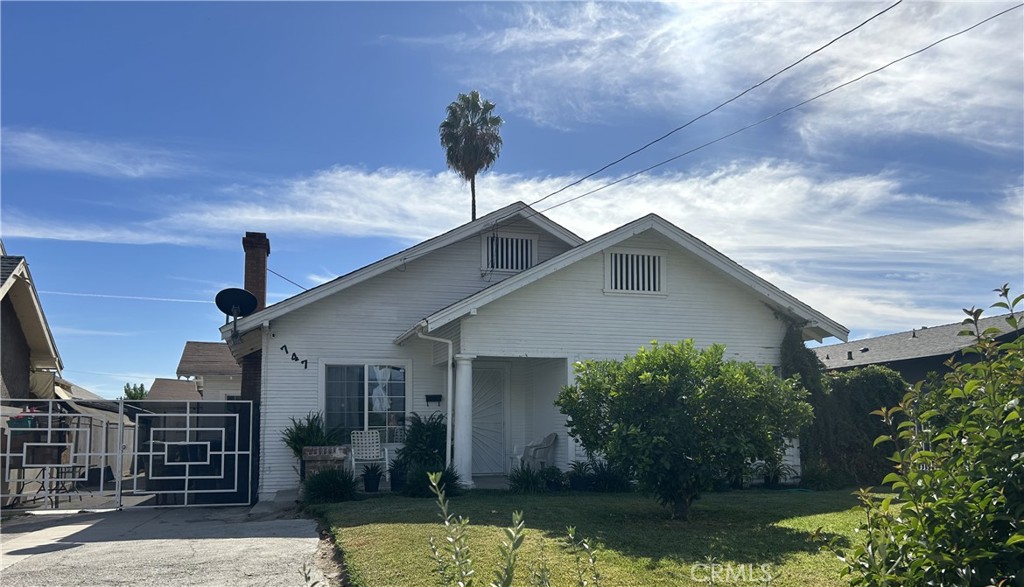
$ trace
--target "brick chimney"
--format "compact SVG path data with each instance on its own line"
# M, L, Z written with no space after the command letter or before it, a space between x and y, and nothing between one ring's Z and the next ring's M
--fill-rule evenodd
M257 311L264 309L266 305L267 259L270 253L270 243L265 233L255 232L247 232L241 241L245 255L244 264L244 288L255 296L257 300Z

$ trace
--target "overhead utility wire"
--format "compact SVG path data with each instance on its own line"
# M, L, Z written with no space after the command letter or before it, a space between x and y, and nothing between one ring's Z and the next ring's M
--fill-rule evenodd
M305 288L296 283L282 275L277 271L274 270L267 266L266 270L270 271L273 275L277 276L282 279L303 291L306 291L307 288Z
M724 107L772 80L859 29L899 5L904 0L898 0L893 4L879 12L792 63L709 110L621 157L537 200L528 205L533 206L578 184L637 154Z
M942 38L918 50L903 56L884 65L841 84L792 106L788 107L760 120L750 124L670 158L589 191L554 205L527 215L524 219L553 209L577 200L640 175L733 136L749 129L755 127L850 85L900 62L924 52L943 42L966 33L998 17L1024 6L1023 2L1006 9L962 30Z

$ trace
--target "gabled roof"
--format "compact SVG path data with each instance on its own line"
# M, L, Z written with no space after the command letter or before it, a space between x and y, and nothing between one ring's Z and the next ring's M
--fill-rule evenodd
M430 332L464 316L476 309L572 264L648 230L654 230L706 263L751 290L770 306L805 322L804 333L818 340L831 336L845 341L849 333L848 329L749 271L697 238L655 214L649 214L566 252L517 275L511 277L449 306L429 316L397 339L399 343L412 335L418 327Z
M145 399L156 400L198 401L202 399L195 381L158 378L154 381Z
M928 327L871 338L862 339L841 344L821 346L813 349L827 369L838 369L932 357L948 357L975 343L975 338L971 336L959 336L959 332L971 328L959 322L945 325ZM982 330L993 327L998 328L1007 336L1012 330L1005 320L1006 315L981 318L979 323Z
M2 255L0 259L0 299L9 299L21 324L24 336L30 348L30 368L35 369L61 370L63 365L51 331L49 327L33 280L26 259L21 256L12 256Z
M240 376L242 369L235 360L227 344L222 342L210 342L186 341L177 369L176 375L180 377L193 376L223 375Z
M321 285L275 304L237 321L238 334L243 334L259 326L265 321L272 320L388 271L400 267L409 261L492 228L495 224L510 220L524 219L533 223L571 246L578 246L585 241L563 227L537 212L523 202L516 202L459 227ZM232 325L225 325L221 330L222 336L226 339L232 335Z

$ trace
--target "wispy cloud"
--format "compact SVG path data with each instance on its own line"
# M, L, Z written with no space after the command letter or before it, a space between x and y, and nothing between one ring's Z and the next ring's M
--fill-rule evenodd
M525 4L503 11L487 11L492 32L435 39L456 52L486 54L489 58L460 61L462 79L496 97L502 105L543 124L562 127L614 118L625 112L671 113L682 122L729 97L849 29L883 7L874 3L743 2L702 4L571 3ZM884 136L907 133L985 145L1018 145L1022 110L1024 46L1020 15L1012 13L853 86L797 113L790 124L799 135L813 144L848 136ZM754 120L765 109L787 106L896 59L1012 5L999 2L963 3L906 2L727 110Z
M137 335L140 333L134 332L115 331L103 330L85 329L61 326L56 326L52 328L53 333L57 335L70 336L103 337L128 337Z
M53 291L41 290L38 293L52 295L97 298L140 301L163 302L212 304L212 300L202 300L173 298L140 296L134 296L110 294Z
M127 142L105 141L37 130L27 130L4 127L2 149L5 165L20 167L94 175L103 177L136 179L177 176L196 170L183 154Z

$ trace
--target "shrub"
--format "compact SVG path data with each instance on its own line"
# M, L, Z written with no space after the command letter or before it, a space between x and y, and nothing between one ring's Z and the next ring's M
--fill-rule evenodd
M864 489L858 493L867 519L858 535L863 537L846 550L833 541L829 545L842 559L853 584L873 587L887 585L953 585L964 586L1019 585L1024 583L1024 423L1024 342L1013 307L1024 301L1024 295L1011 301L1007 286L997 290L1005 300L994 305L1011 311L1007 323L1018 335L1013 341L1000 344L995 340L998 330L979 331L980 310L967 309L966 332L976 337L977 344L963 352L978 361L951 365L955 369L944 377L942 386L929 392L919 383L898 405L873 412L891 429L876 439L875 444L893 443L896 469L883 480L891 485L895 494L881 498Z
M331 446L337 444L337 436L335 430L327 430L325 421L321 413L311 411L303 418L297 421L294 417L290 418L291 424L282 431L282 439L299 462L299 467L298 471L300 480L305 480L305 463L303 459L303 448L314 446Z
M303 485L303 501L310 503L331 503L351 500L355 498L357 489L357 482L349 469L325 469L311 475L306 479Z
M519 494L530 494L539 493L545 490L545 480L539 471L533 469L529 464L525 464L512 469L508 477L509 489L512 493Z
M543 468L539 471L539 475L543 481L545 489L549 491L561 491L564 487L566 482L564 473L557 466L548 466Z
M793 381L778 378L770 368L724 360L725 348L719 344L700 350L690 340L661 346L657 342L622 361L588 361L576 364L576 383L564 388L555 402L569 418L569 431L590 451L600 452L615 466L635 473L642 486L652 492L662 504L671 507L672 515L686 518L692 501L719 479L742 470L747 461L775 453L811 419L811 407L803 400L807 393Z
M591 489L591 478L592 468L589 461L585 461L577 460L570 463L570 469L566 476L570 489L576 491L584 491Z
M428 497L432 495L429 475L436 470L441 470L440 465L433 469L425 465L415 462L410 464L406 470L406 476L405 483L401 490L402 495L410 497ZM453 465L440 471L440 485L451 495L458 495L461 491L461 480Z
M631 479L629 473L623 467L615 465L605 460L594 460L590 462L589 485L590 489L597 492L618 493L627 492L631 490Z

